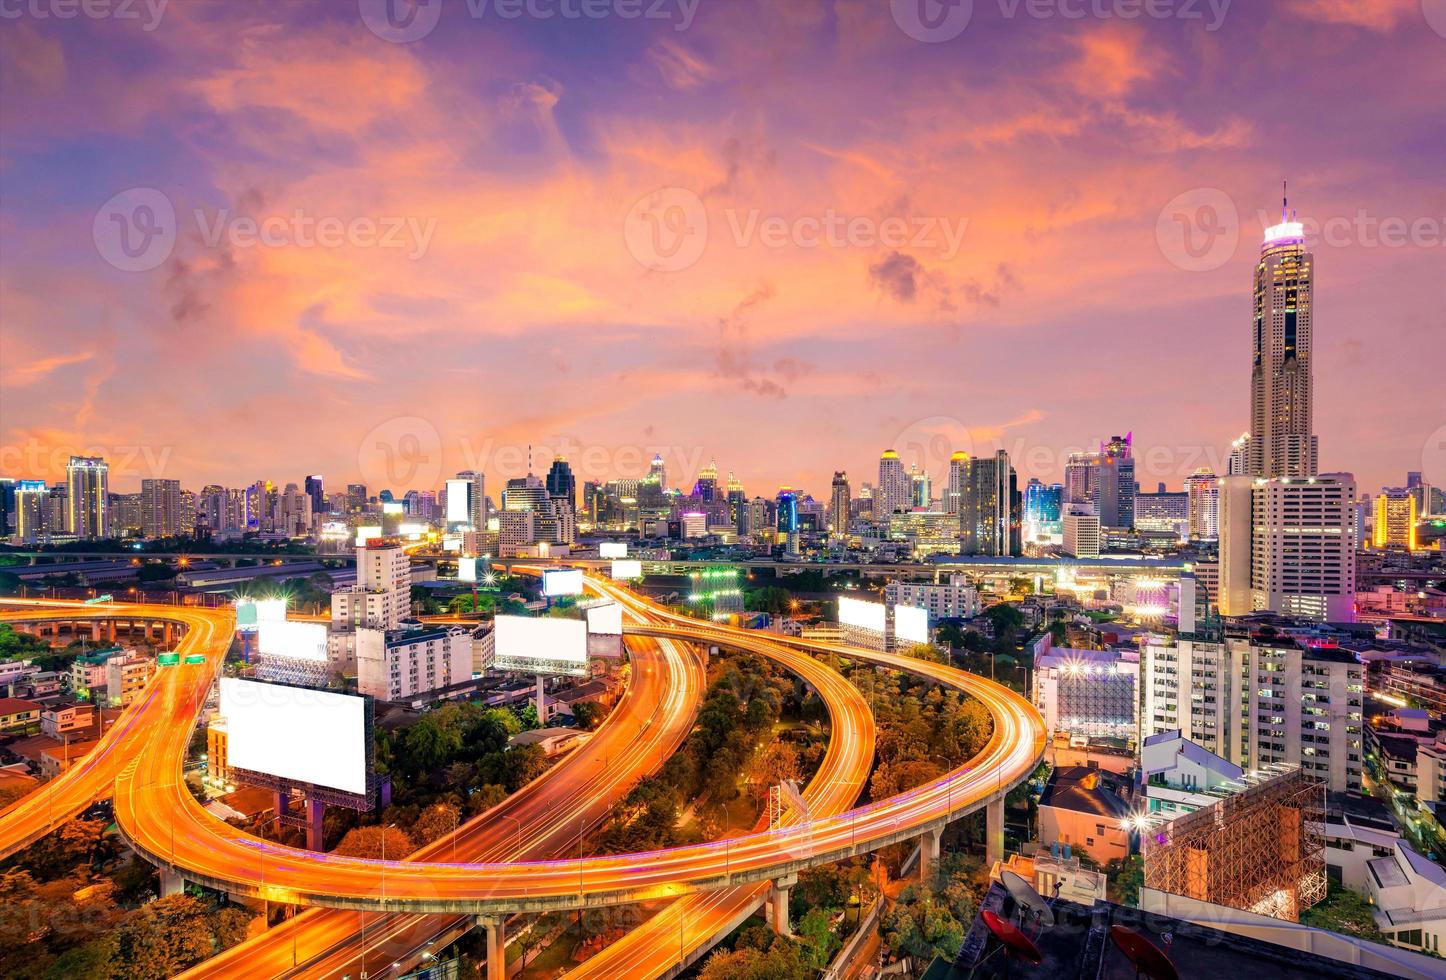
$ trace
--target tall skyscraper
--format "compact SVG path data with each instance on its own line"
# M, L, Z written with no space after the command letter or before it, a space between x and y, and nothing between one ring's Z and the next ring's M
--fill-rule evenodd
M570 509L576 510L576 479L566 459L558 455L553 461L546 477L546 485L550 496L556 501L563 502Z
M879 521L886 520L889 514L910 509L911 481L897 452L891 449L881 454L879 465L879 483L874 495L873 517Z
M916 463L911 465L909 473L910 487L910 502L912 507L926 510L932 505L932 487L929 474Z
M20 480L16 486L16 523L15 534L21 543L33 543L41 539L44 533L47 502L49 494L49 488L45 482L40 480Z
M832 481L829 516L830 528L835 535L844 535L848 533L850 519L851 491L846 471L835 471Z
M952 515L958 515L961 506L970 457L966 452L956 451L951 455L944 499L945 512Z
M799 523L799 506L797 493L790 487L782 487L778 493L776 499L776 526L779 542L784 545L785 553L792 555L798 553Z
M1063 503L1064 489L1061 483L1046 485L1037 479L1032 478L1023 491L1022 523L1025 540L1049 540L1058 537L1062 532Z
M1092 505L1102 527L1127 529L1135 527L1135 468L1132 453L1132 437L1128 433L1125 437L1115 436L1102 444L1096 453L1074 453L1069 456L1065 472L1065 503L1083 503Z
M322 475L308 475L305 480L305 491L311 501L311 509L313 514L323 514L327 512L327 507L324 486L324 479Z
M715 459L711 459L709 464L700 471L694 489L694 495L706 503L710 503L717 499L718 481L718 472Z
M655 483L661 488L666 488L666 470L663 458L660 454L655 454L651 461L647 479Z
M109 528L108 510L109 502L108 479L108 464L103 458L72 456L67 467L66 530L77 538L83 540L103 539L108 536Z
M1219 489L1218 478L1207 468L1201 468L1185 479L1185 489L1189 499L1189 529L1191 540L1217 540L1219 535Z
M1281 223L1267 229L1255 273L1250 433L1247 457L1247 475L1269 478L1314 476L1318 470L1318 449L1312 421L1312 366L1313 255L1306 250L1303 224L1296 220L1283 199Z
M348 513L359 514L365 512L368 502L368 495L366 486L361 484L348 484L346 494Z
M971 459L960 514L960 547L963 554L1003 556L1021 554L1020 504L1016 473L1010 464L1007 452L1001 449L993 457L978 457Z
M747 498L743 484L735 476L731 470L728 475L727 486L727 501L730 518L736 531L741 534L746 523Z
M143 479L141 483L140 504L140 522L143 536L149 539L177 537L183 534L182 508L180 480L168 479Z

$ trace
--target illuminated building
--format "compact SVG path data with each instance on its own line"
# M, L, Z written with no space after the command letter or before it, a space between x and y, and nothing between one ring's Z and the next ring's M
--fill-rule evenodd
M1092 453L1074 453L1069 456L1065 471L1065 503L1086 503L1092 505L1102 527L1129 529L1135 527L1135 465L1132 453L1132 435L1116 436L1101 444L1099 451Z
M718 495L718 472L715 459L710 459L710 463L700 471L692 494L706 504L714 502Z
M651 461L647 479L655 484L661 489L666 489L666 470L663 458L660 454L656 454Z
M962 554L981 555L1018 555L1022 551L1017 477L1005 450L1000 450L992 457L978 457L971 459L960 511L960 550Z
M487 507L485 488L485 474L479 471L465 470L456 474L455 480L449 480L447 484L449 500L447 504L448 523L453 523L453 515L464 513L461 509L455 509L450 501L453 483L459 481L457 493L465 493L465 523L474 530L480 531L486 529Z
M1037 479L1031 479L1023 491L1023 532L1025 540L1033 541L1057 538L1062 534L1063 501L1063 484L1046 485Z
M141 483L140 502L140 527L145 538L152 539L176 537L189 532L190 527L183 527L181 508L181 489L179 480L167 479L143 479Z
M891 513L911 508L911 481L897 452L891 449L881 454L879 465L879 483L874 495L873 517L877 520L885 520Z
M1189 537L1193 540L1215 541L1219 535L1219 491L1218 478L1205 467L1185 479L1185 489L1188 497Z
M946 512L955 515L959 513L962 504L970 457L965 451L955 451L950 459L944 502Z
M1354 478L1349 474L1326 474L1308 479L1229 477L1220 480L1220 575L1217 602L1222 616L1239 616L1258 610L1317 620L1344 622L1354 619L1357 517Z
M947 583L923 583L894 580L889 582L885 589L886 604L890 606L911 606L925 609L931 621L953 618L972 618L980 613L982 606L977 590L963 574L951 574Z
M1180 541L1188 540L1190 520L1188 491L1166 492L1162 484L1159 493L1138 493L1135 497L1135 529L1142 531L1170 532Z
M1313 477L1317 472L1318 447L1312 424L1312 357L1313 255L1306 250L1304 229L1283 200L1281 223L1266 229L1254 282L1253 359L1251 382L1250 439L1247 452L1246 475L1267 478Z
M1390 548L1414 551L1418 549L1417 534L1418 509L1416 496L1407 488L1385 488L1375 498L1374 520L1372 538L1374 548Z
M104 458L71 456L67 468L65 529L78 540L94 540L109 537L109 518L108 465Z
M1177 729L1189 740L1243 768L1257 770L1275 764L1293 764L1327 783L1331 792L1359 791L1361 785L1364 681L1364 667L1352 653L1336 648L1310 646L1283 634L1270 634L1250 617L1226 621L1224 635L1219 642L1180 638L1173 644L1147 643L1141 659L1142 707L1140 717L1142 739Z
M909 469L910 499L911 506L915 508L928 509L932 502L932 488L929 474L915 463Z
M390 702L420 697L472 678L473 658L472 631L463 628L416 627L387 632L364 628L356 631L355 648L355 667L358 693Z
M834 534L842 536L848 534L851 512L851 491L846 471L834 471L831 489L831 500L829 512L829 528Z
M1101 549L1101 520L1094 512L1092 506L1086 503L1071 503L1065 505L1065 512L1062 518L1062 552L1077 558L1099 557Z
M1248 475L1250 448L1251 441L1249 433L1244 433L1232 442L1230 454L1227 459L1227 466L1226 475Z
M313 514L321 514L326 513L327 509L326 495L324 489L324 479L322 475L308 475L305 479L305 491L311 501L311 509Z
M776 527L779 542L784 545L786 554L793 555L798 554L799 536L799 515L797 494L788 486L780 489L776 499Z
M736 479L732 471L728 473L727 488L727 500L729 516L735 532L740 534L745 533L744 527L746 520L747 497L742 482Z
M42 538L44 531L46 505L49 489L45 481L31 480L22 480L17 482L15 491L16 507L16 537L22 543L34 543Z
M1137 687L1140 665L1137 651L1107 651L1051 648L1035 657L1031 696L1044 718L1049 731L1120 739L1128 743L1137 737Z
M333 631L364 627L394 631L410 610L411 571L409 559L399 543L385 539L372 539L356 549L357 585L333 592L331 606Z
M687 539L703 538L707 535L707 515L700 512L690 512L680 515L680 526L682 538Z
M692 604L702 604L708 609L713 620L723 620L743 612L743 593L741 588L739 568L713 568L692 572L690 577L691 590L687 600Z

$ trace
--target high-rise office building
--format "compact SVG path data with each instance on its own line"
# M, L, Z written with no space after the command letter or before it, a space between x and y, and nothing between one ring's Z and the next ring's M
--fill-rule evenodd
M576 510L576 479L566 459L558 455L552 462L545 480L549 496L556 502L564 503L569 509Z
M874 493L873 506L873 515L876 521L884 521L892 513L910 509L911 481L897 452L891 449L882 453L879 464L879 483Z
M80 540L93 540L106 538L109 534L109 517L108 464L103 458L72 456L67 467L66 502L66 530Z
M19 480L16 485L16 518L15 535L21 543L33 543L41 539L45 533L46 510L50 487L42 480Z
M366 510L368 503L368 495L366 486L361 484L348 484L346 492L347 506L347 512L353 514L361 514Z
M1417 550L1417 525L1418 519L1417 498L1409 488L1383 488L1375 499L1372 546L1379 549L1394 549Z
M659 454L655 454L651 461L647 479L655 483L661 488L666 488L666 469L663 457Z
M1218 478L1207 468L1201 468L1185 479L1185 490L1189 500L1189 535L1191 539L1207 541L1219 539L1219 489Z
M1132 529L1135 525L1135 467L1132 451L1132 435L1116 436L1101 444L1098 452L1074 453L1069 456L1065 471L1065 502L1091 504L1103 528Z
M15 494L18 481L10 478L0 478L0 539L5 537L15 528Z
M965 451L955 451L950 458L944 501L945 512L956 516L961 508L970 457Z
M1253 355L1251 382L1251 411L1246 474L1265 478L1314 476L1318 468L1318 448L1312 421L1312 363L1313 255L1306 250L1303 224L1295 220L1284 200L1280 224L1267 228L1254 278Z
M928 472L916 463L910 466L909 474L910 488L910 504L912 508L927 510L932 506L932 484Z
M1138 493L1135 497L1135 527L1141 531L1166 532L1173 534L1182 541L1189 537L1189 491L1172 492L1164 490L1162 485L1157 493Z
M971 458L960 513L960 549L963 554L1004 556L1021 554L1020 505L1017 478L1006 451L1001 449L992 457Z
M1218 607L1223 616L1237 616L1264 610L1308 619L1345 622L1354 619L1357 520L1356 487L1352 474L1324 474L1310 479L1231 477L1220 479L1220 525Z
M776 499L776 528L779 542L784 545L786 554L794 555L798 553L800 519L798 495L791 487L782 487L778 493Z
M718 493L718 472L715 459L710 459L710 463L700 470L695 486L693 495L699 498L705 503L710 503L717 499Z
M289 483L278 497L273 525L277 531L290 537L301 538L310 536L312 528L312 498L293 483Z
M179 480L167 479L143 479L141 483L140 504L140 524L143 536L149 539L156 539L176 537L189 532L189 528L183 529L182 494Z
M1086 503L1065 504L1061 521L1062 525L1062 550L1065 554L1078 558L1091 558L1100 556L1102 535L1100 520L1093 510L1092 506Z
M332 629L345 631L363 627L381 630L394 630L400 627L402 619L409 614L411 581L410 560L398 541L387 539L371 539L356 549L357 581L355 586L335 591L332 595Z
M834 471L832 482L829 515L829 527L835 535L844 535L848 533L851 513L851 490L846 471Z
M1064 490L1063 485L1058 483L1047 485L1033 477L1023 491L1022 521L1024 538L1030 541L1056 539L1062 532L1062 526Z
M316 515L325 514L327 510L327 503L324 488L324 479L322 475L308 475L305 480L305 491L311 502L311 512Z
M746 522L747 497L743 485L730 470L727 481L727 502L730 519L736 531L740 534L744 533L743 527Z

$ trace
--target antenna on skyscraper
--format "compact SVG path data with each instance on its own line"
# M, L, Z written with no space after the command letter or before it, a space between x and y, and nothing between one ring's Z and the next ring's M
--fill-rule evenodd
M528 473L529 475L533 473L532 458L532 447L529 443L528 450Z

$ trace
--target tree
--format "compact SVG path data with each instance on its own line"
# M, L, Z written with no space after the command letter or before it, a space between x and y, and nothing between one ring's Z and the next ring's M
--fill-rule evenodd
M369 825L355 828L347 832L333 852L340 856L379 860L400 860L413 852L416 848L411 836L399 828L392 826Z
M1139 855L1131 855L1124 858L1110 861L1105 868L1112 893L1112 899L1121 905L1138 906L1139 894L1144 882L1143 858Z
M452 833L460 824L461 820L459 808L450 803L442 802L426 807L412 826L411 835L421 847Z
M591 730L596 728L606 714L604 707L596 702L588 701L584 701L573 704L573 716L578 726L584 729Z
M1372 905L1359 895L1332 882L1328 882L1328 892L1326 900L1304 911L1301 916L1301 924L1375 942L1386 942L1385 938L1375 921Z
M797 932L804 949L808 964L815 972L824 970L842 945L842 941L834 929L830 910L816 907L811 909L799 920Z
M139 980L163 980L180 973L213 953L214 937L207 918L205 905L197 898L187 895L172 895L146 904L128 914L117 929L115 962L118 974Z

